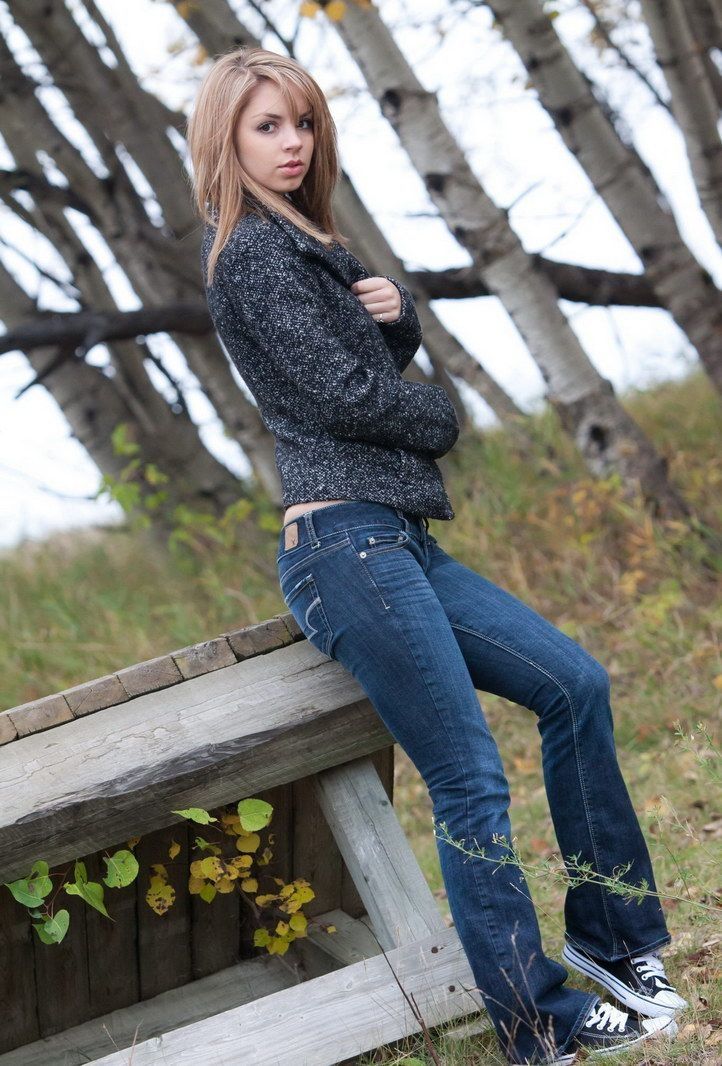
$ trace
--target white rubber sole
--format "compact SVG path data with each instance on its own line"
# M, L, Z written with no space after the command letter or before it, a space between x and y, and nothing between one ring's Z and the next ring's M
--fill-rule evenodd
M577 1057L576 1052L571 1054L562 1056L563 1057L553 1060L548 1061L550 1062L544 1064L544 1066L570 1066L577 1061ZM510 1064L510 1066L524 1066L524 1064Z
M574 969L600 983L622 1003L645 1017L663 1017L674 1018L677 1011L684 1008L655 1003L652 999L636 994L602 968L598 967L593 961L580 954L570 944L565 943L562 952L562 958Z

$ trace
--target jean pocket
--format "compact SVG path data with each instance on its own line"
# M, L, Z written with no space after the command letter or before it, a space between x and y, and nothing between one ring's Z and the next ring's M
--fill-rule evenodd
M365 558L402 547L410 542L410 534L404 530L394 529L382 531L378 530L372 533L365 534L360 537L356 538L355 547L360 557Z
M287 591L282 582L282 593L286 605L309 642L324 654L329 655L332 633L314 577L310 572L294 582L286 582L289 586Z

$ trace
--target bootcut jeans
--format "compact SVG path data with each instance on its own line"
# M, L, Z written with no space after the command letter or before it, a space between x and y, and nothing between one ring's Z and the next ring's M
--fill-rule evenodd
M608 671L577 643L513 595L448 555L428 531L428 519L379 502L349 501L308 510L281 528L276 566L284 601L309 641L321 652L341 664L356 678L386 726L420 772L431 797L438 854L452 919L508 1062L541 1064L568 1050L598 995L564 986L569 971L544 954L535 908L519 865L499 862L511 854L510 793L497 746L475 690L495 693L534 712L540 735L543 777L558 845L564 859L591 863L593 871L608 876L632 863L623 880L656 891L649 853L616 758ZM655 948L671 940L658 899L647 894L641 904L588 881L567 890L564 911L566 939L604 959L613 960Z

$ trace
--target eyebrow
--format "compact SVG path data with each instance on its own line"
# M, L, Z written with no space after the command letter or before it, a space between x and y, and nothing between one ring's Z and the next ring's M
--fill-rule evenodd
M267 112L254 116L254 120L259 118L264 117L281 120L283 116L272 113ZM312 114L312 110L308 108L308 110L298 117L305 117Z

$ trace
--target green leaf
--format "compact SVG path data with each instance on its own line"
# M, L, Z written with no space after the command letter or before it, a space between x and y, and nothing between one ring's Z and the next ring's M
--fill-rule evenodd
M140 445L130 440L128 433L130 423L120 422L114 428L111 434L111 442L115 453L119 455L136 455L140 450Z
M218 819L210 815L209 812L201 808L196 807L183 810L173 810L172 812L200 824L207 824L218 821Z
M33 926L36 930L41 941L47 944L60 943L64 938L68 930L70 914L67 910L63 909L58 911L55 915L46 919L43 923L39 924L33 923Z
M16 900L23 905L30 907L36 907L42 898L39 891L37 890L35 882L32 882L27 879L20 879L10 883L4 883Z
M270 823L273 811L272 805L262 800L255 798L249 798L240 801L237 806L238 813L242 827L247 831L256 831L266 826Z
M108 913L103 902L104 894L104 890L101 884L94 882L83 882L74 884L66 884L65 889L69 895L75 895L79 896L83 899L91 906L109 918L111 917Z
M125 887L133 882L138 873L139 867L138 861L132 852L126 849L120 849L111 857L103 856L104 860L107 866L107 873L103 880L108 887L116 888Z

